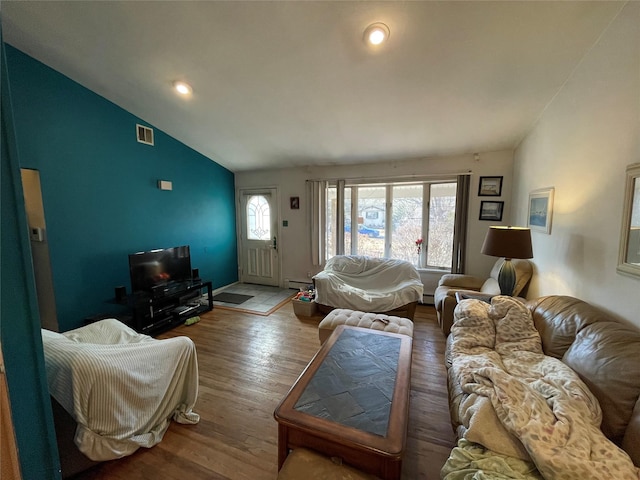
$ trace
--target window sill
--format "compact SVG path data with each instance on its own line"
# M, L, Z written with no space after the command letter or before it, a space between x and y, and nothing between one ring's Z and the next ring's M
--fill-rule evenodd
M442 274L447 274L451 273L451 269L442 269L430 267L416 267L419 273L423 273Z

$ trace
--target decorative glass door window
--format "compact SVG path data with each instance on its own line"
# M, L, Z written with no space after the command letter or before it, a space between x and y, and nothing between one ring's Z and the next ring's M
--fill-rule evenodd
M269 203L263 195L253 195L248 198L246 210L247 226L247 238L250 240L271 240L271 219Z

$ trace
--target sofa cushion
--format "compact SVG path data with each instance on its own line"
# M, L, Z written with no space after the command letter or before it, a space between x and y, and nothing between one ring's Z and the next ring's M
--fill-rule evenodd
M479 291L486 294L496 295L500 295L501 291L497 279L491 278L486 279Z
M620 445L640 393L640 332L636 329L620 322L603 320L584 327L578 333L575 340L563 356L563 362L576 371L598 400L603 413L602 430L608 438Z
M519 300L509 296L494 296L491 301L491 306L488 311L489 317L495 322L495 349L501 356L505 356L515 352L527 351L537 354L542 354L541 339L532 321L530 312L523 303Z
M495 323L489 316L489 309L492 307L488 303L476 300L464 300L457 305L454 314L454 322L451 331L455 338L460 337L460 339L451 344L451 355L456 356L463 354L473 354L485 352L487 350L493 350L495 343Z
M601 319L610 318L605 313L593 306L581 300L567 296L547 296L526 302L532 313L535 326L540 334L542 341L543 350L546 355L561 359L574 340L577 333L585 327Z

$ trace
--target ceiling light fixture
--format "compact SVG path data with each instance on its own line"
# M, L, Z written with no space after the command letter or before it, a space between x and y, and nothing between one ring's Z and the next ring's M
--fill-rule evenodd
M364 32L364 38L365 42L371 45L376 46L380 45L387 40L390 34L390 30L385 24L381 23L373 23L366 28Z
M192 87L188 84L182 81L174 81L173 85L176 91L182 95L190 95L192 92Z

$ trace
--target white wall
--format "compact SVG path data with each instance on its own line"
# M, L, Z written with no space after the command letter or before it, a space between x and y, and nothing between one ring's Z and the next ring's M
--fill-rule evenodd
M505 210L502 224L507 224L509 219L513 160L511 150L498 152L481 153L477 162L473 154L450 157L428 158L362 165L313 167L271 170L252 172L241 172L236 174L236 189L255 187L275 187L279 188L281 225L283 220L288 221L288 227L280 227L279 241L282 264L282 285L285 279L304 282L308 281L307 273L316 274L320 268L312 266L310 250L308 201L305 183L306 179L360 178L364 177L389 178L412 175L453 174L463 172L472 172L469 224L469 246L467 258L467 273L483 275L487 275L496 259L479 253L488 226L496 223L478 220L481 200L492 200L505 201ZM504 176L502 195L498 197L477 197L479 176ZM289 209L289 199L292 195L300 197L300 210ZM424 282L427 289L433 284L432 280Z
M550 104L530 133L517 148L514 157L513 218L522 225L527 221L528 194L531 190L552 186L556 188L551 235L532 232L535 270L528 297L552 294L565 294L584 299L640 325L640 279L626 277L616 273L626 165L640 161L640 3L629 2L585 57Z

